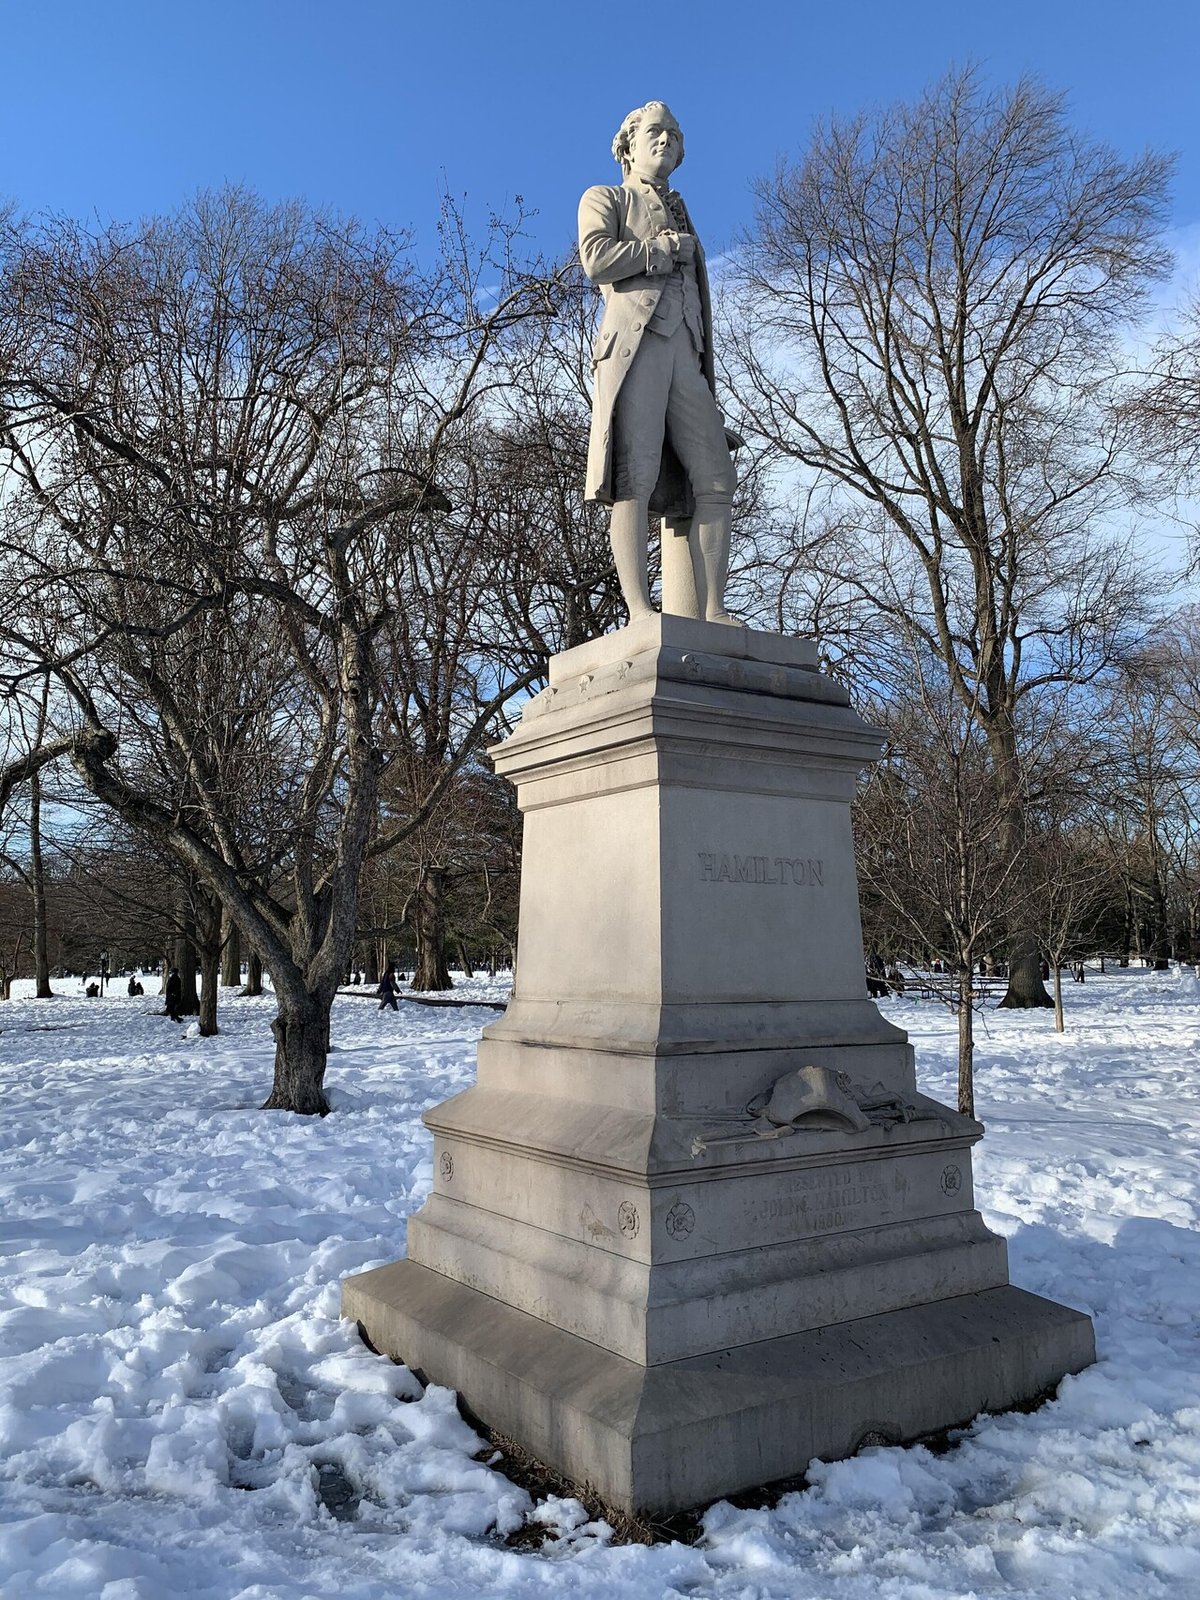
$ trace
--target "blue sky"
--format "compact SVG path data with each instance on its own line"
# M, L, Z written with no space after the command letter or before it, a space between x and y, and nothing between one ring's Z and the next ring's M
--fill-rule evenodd
M576 201L583 186L615 177L608 144L625 110L654 96L668 99L685 129L689 157L678 178L710 249L724 247L751 217L750 179L803 146L813 118L911 96L950 65L975 59L990 81L1007 82L1026 71L1067 92L1074 123L1129 155L1147 145L1180 152L1174 219L1181 231L1200 226L1199 0L1040 0L888 0L839 5L798 0L668 0L611 7L533 0L486 4L460 0L0 0L0 192L27 209L120 219L171 208L199 188L242 181L270 198L299 195L316 204L414 230L419 248L432 248L440 192L462 197L476 222L521 196L539 213L529 229L537 246L555 255L571 241Z

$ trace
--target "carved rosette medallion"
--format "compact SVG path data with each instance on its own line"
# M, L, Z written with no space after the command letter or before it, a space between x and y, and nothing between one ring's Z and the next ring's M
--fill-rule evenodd
M686 1238L693 1230L695 1222L695 1214L691 1206L684 1202L678 1200L668 1211L664 1220L667 1232L674 1239Z
M953 1163L945 1167L941 1175L940 1185L944 1194L952 1196L960 1192L962 1185L962 1176L960 1168Z
M440 1157L439 1166L440 1173L443 1180L448 1181L452 1180L454 1169L454 1162L452 1154L448 1151L443 1151Z
M638 1211L633 1203L627 1201L621 1203L618 1209L618 1225L620 1233L626 1238L631 1239L635 1238L639 1232L640 1222Z

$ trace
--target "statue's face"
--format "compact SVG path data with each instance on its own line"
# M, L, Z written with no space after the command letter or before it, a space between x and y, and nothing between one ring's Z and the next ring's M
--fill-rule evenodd
M683 144L681 132L673 117L663 108L645 115L630 141L629 154L631 171L635 176L661 183L671 175L680 162Z

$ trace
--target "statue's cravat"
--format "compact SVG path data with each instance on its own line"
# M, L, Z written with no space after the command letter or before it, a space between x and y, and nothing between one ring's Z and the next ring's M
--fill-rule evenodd
M663 196L666 207L678 231L690 232L690 223L681 196L673 191L667 191Z
M642 181L648 191L654 195L663 206L675 230L685 232L690 231L690 225L682 198L678 193L665 186L661 187L644 178Z

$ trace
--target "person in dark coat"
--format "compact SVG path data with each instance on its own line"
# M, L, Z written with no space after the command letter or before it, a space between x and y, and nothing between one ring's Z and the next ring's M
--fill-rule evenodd
M173 1021L182 1022L182 983L180 975L176 968L172 967L168 974L165 989L165 1001L167 1013Z
M380 1011L389 1008L398 1012L396 996L396 985L392 970L388 968L378 986L377 993L380 999Z

